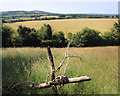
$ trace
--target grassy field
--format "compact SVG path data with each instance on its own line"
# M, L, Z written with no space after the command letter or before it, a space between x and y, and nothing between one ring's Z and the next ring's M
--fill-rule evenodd
M17 29L19 25L23 25L33 28L40 29L43 24L50 24L53 30L53 32L59 31L63 31L65 34L66 36L68 32L76 33L77 32L81 30L82 28L87 27L97 30L103 33L104 32L108 31L112 28L114 23L117 22L118 19L65 19L63 20L51 20L35 21L30 21L22 22L10 23L6 23L6 25L8 25L15 29L15 30Z
M66 75L70 78L73 77L85 76L86 75L93 78L91 79L93 80L89 81L80 83L67 84L63 86L60 90L58 85L58 93L61 94L117 94L118 92L118 48L117 46L115 47L106 47L78 48L70 48L70 50L69 54L72 55L80 55L82 59L76 58L72 58L71 56L68 66ZM46 48L3 48L2 53L2 63L3 87L3 93L24 94L53 94L52 88L35 90L37 89L32 89L24 85L28 85L26 84L22 84L12 89L11 89L13 85L19 82L24 82L22 81L28 80L27 78L30 71L30 66L32 71L32 72L30 77L29 80L37 83L41 83L45 82L45 79L47 75L50 71L49 64L49 62L47 58L47 52ZM65 48L51 48L55 64L55 68L57 68L63 58L65 50ZM61 73L63 73L64 67L64 65L61 70ZM46 70L41 70L43 69L48 69Z

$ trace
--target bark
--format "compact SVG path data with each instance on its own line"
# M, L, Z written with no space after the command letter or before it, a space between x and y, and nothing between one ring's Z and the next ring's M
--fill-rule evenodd
M48 45L48 49L47 47L49 61L51 70L51 80L52 82L55 78L55 68L52 54L49 46ZM53 85L52 87L56 95L57 95L57 89L56 85ZM46 84L43 84L43 86L46 86ZM50 84L49 84L50 86L52 85Z
M50 47L47 48L49 61L50 62L51 74L51 80L54 80L55 78L55 69L54 65L53 58L50 48Z
M65 82L63 83L65 84L74 83L86 81L90 81L92 79L90 77L86 76L80 76L82 77L72 78L67 78L69 79ZM52 85L56 85L54 86L59 85L59 83L54 81L50 81L47 83L38 84L34 86L31 86L39 89L51 87Z

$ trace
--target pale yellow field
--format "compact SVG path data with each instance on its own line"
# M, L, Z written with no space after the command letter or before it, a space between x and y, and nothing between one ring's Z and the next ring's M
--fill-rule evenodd
M58 18L60 16L42 16L39 18L49 18L53 17Z
M119 21L117 20L119 19L65 19L63 20L51 20L35 21L30 21L22 22L10 23L6 23L6 25L8 25L15 29L15 30L17 29L19 25L23 25L33 28L40 29L43 24L50 24L52 28L53 32L59 31L63 31L65 34L66 36L68 32L70 32L75 33L79 31L83 28L86 27L94 29L99 31L103 33L104 32L108 31L112 28L114 23Z

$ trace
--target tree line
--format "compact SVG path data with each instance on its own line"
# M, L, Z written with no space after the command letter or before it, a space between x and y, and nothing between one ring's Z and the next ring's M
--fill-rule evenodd
M14 19L10 19L6 20L7 19L2 18L2 22L5 23L9 23L22 22L29 21L42 20L53 20L66 19L74 19L87 18L119 18L119 16L115 15L107 16L106 14L106 16L92 15L79 15L75 14L77 15L71 15L67 17L66 15L59 15L59 17L48 17L42 18L35 16L37 17L32 16L35 18L30 18L32 17L24 19L19 18L15 19L14 17Z
M2 19L2 22L5 23L9 23L22 22L29 21L42 20L52 20L65 19L72 19L72 17L46 17L44 18L36 17L34 18L30 19L32 18L24 19L20 19L22 18L16 19L7 19L9 20Z
M66 47L69 41L70 43L71 41L71 47L85 47L102 46L116 46L120 45L120 21L119 19L118 23L114 23L113 28L108 32L102 33L97 31L93 29L88 28L86 27L81 30L82 31L75 33L77 34L73 34L70 32L68 33L66 39L64 33L61 31L53 34L53 32L51 26L49 24L45 24L38 30L37 30L34 28L32 28L20 25L17 30L17 32L15 32L15 30L8 26L4 25L2 25L2 47L45 47L49 46L54 47Z

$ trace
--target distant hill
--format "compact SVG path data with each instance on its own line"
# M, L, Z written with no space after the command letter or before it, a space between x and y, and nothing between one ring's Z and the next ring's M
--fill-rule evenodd
M7 13L8 15L8 13L13 15L20 14L51 14L53 13L42 11L34 10L32 11L2 11L2 14Z
M21 11L17 10L19 11L2 11L2 16L0 12L0 14L2 17L2 22L4 23L8 23L21 22L26 21L41 20L48 20L63 19L72 19L87 18L120 18L120 16L115 14L107 14L91 13L69 13L71 14L67 13L54 13L43 11L36 10L30 11Z
M68 15L72 14L70 15L77 14L81 15L79 14L84 15L119 15L117 14L108 14L94 13L55 13L43 11L36 10L30 11L23 11L17 10L19 11L0 11L0 13L4 14L2 15L6 14L10 14L9 15L11 14L13 15L22 14L70 14Z
M30 12L41 14L52 14L54 13L42 11L34 10Z

